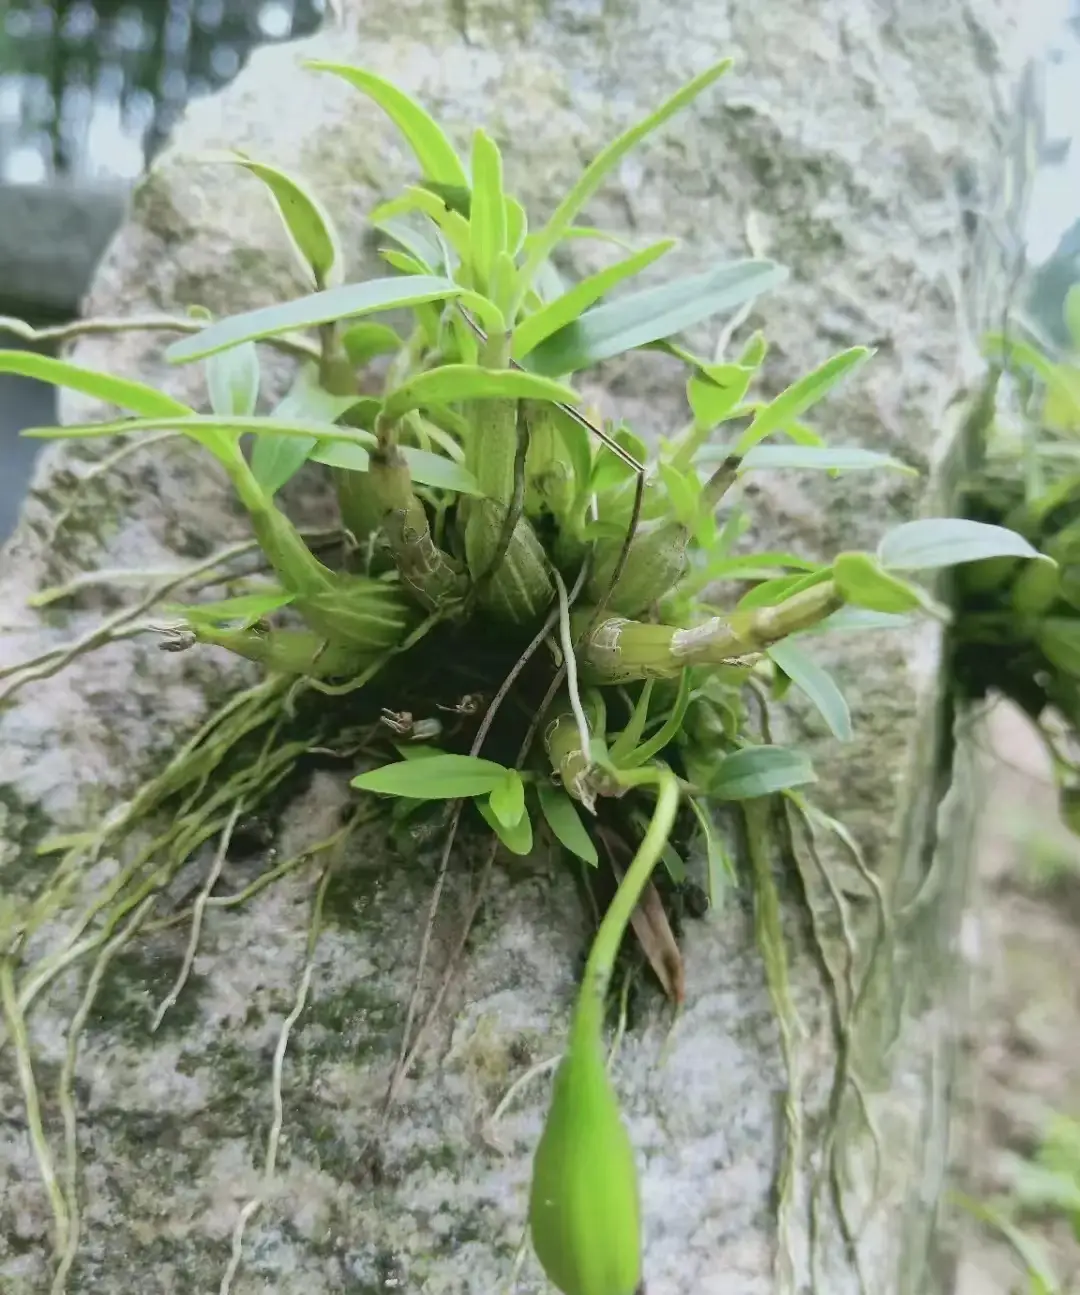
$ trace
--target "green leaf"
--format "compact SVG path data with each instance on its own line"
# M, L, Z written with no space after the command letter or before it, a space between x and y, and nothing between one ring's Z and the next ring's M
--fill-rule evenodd
M1074 283L1066 293L1063 310L1063 318L1071 339L1074 350L1080 351L1080 284Z
M449 273L449 268L441 265L442 257L440 249L436 242L417 230L406 220L388 216L381 220L370 222L378 229L393 238L414 260L418 264L424 267L423 272L430 274L440 268ZM386 249L379 249L385 254Z
M504 827L511 829L517 826L525 814L525 793L524 784L519 773L514 770L508 770L502 781L490 793L488 803L493 814Z
M778 431L782 431L788 422L798 417L828 394L840 381L875 353L870 347L857 346L833 356L823 364L791 385L755 414L751 423L737 443L735 453L740 457L745 456L761 440Z
M918 470L888 455L856 447L792 445L774 445L757 445L746 454L740 466L740 474L755 469L771 469L824 470L836 472L864 470L892 469L916 476ZM700 457L709 461L711 448Z
M342 78L373 100L390 118L404 136L421 166L426 178L437 183L468 188L469 182L464 167L441 128L415 100L383 78L357 67L323 60L305 60L305 66L314 70L328 72Z
M249 628L259 620L294 601L295 595L279 588L271 588L264 591L251 593L231 598L201 604L168 606L162 609L167 615L181 617L194 625L235 625L244 629Z
M526 856L531 853L533 846L533 833L531 820L527 812L523 812L521 818L511 826L501 821L493 812L487 800L478 798L473 801L482 816L504 845L513 853L520 856Z
M318 365L312 362L301 366L290 389L277 405L272 416L277 419L299 418L321 422L332 423L361 401L357 395L334 396L320 385ZM251 467L256 479L271 496L282 488L309 457L319 442L312 436L291 436L257 435L251 457ZM214 356L208 362L208 366L220 357ZM253 353L255 349L253 342L247 344Z
M271 192L294 250L301 264L311 274L316 288L335 287L341 280L341 248L331 218L317 198L309 192L300 180L275 167L251 159L239 153L234 156L226 155L221 160L242 166L262 181Z
M173 364L185 363L224 350L241 342L272 337L298 329L313 328L323 324L436 300L457 298L463 291L450 280L434 276L394 276L329 289L294 300L265 307L221 320L198 333L176 341L165 352L166 359Z
M372 433L364 430L297 418L251 417L224 417L216 415L199 415L188 412L167 417L136 418L112 422L26 429L21 435L37 439L81 439L149 431L170 430L197 435L216 431L235 434L254 433L267 436L291 437L302 436L351 442L364 446L375 445L376 439Z
M512 351L514 358L520 361L548 337L577 320L579 316L621 282L636 275L675 246L675 239L667 239L658 242L582 280L560 296L527 317L517 325L513 336Z
M768 352L768 341L759 329L749 338L740 355L737 362L741 366L747 366L753 369L759 368L763 364Z
M191 408L170 396L144 384L104 373L49 356L18 350L0 350L0 372L15 374L73 390L145 417L158 417L177 414L185 416L192 414Z
M670 510L678 521L687 527L692 525L698 513L701 490L701 485L695 474L680 472L670 464L661 462L657 467L670 503Z
M522 361L531 372L563 376L689 328L718 313L731 310L783 282L788 271L770 261L746 260L718 265L711 270L674 280L659 286L624 295L583 313L579 318L550 335Z
M957 518L931 518L904 523L886 534L878 546L878 557L883 567L893 570L920 570L940 568L995 557L1037 558L1039 552L1020 535L1003 527Z
M927 597L923 591L907 582L887 573L871 555L857 552L839 554L833 564L833 579L842 596L852 604L875 612L902 613L926 607Z
M636 703L626 726L617 736L610 749L611 760L616 765L639 744L646 725L649 707L655 680L649 677L643 684Z
M505 196L506 244L507 250L513 258L519 253L527 235L527 214L522 204L510 196Z
M626 131L598 154L564 198L543 228L531 239L526 259L521 272L521 284L528 286L538 268L551 254L570 228L576 216L622 159L642 140L689 104L732 66L732 60L726 59L714 65L685 85L649 116Z
M442 455L412 447L399 447L409 467L413 483L480 497L482 492L476 478L464 465ZM356 472L369 471L370 462L367 450L359 445L337 441L325 441L320 443L307 455L311 460L329 466Z
M1060 670L1075 678L1080 678L1080 623L1071 617L1048 617L1040 621L1036 635L1038 646L1049 661Z
M725 892L736 884L737 878L734 862L715 827L707 807L698 798L690 797L689 804L698 821L706 844L708 889L710 908L717 912L722 904Z
M806 578L800 574L786 574L774 578L765 580L755 586L740 598L736 606L739 611L749 610L777 605L795 592Z
M425 180L422 187L426 188L442 200L446 208L459 214L467 220L470 218L473 200L473 193L466 187L461 185L445 184L437 181Z
M389 419L399 418L411 410L425 406L451 404L466 400L489 399L534 399L577 404L581 398L572 388L532 374L509 370L493 370L477 365L446 365L417 374L387 396L384 407L385 416Z
M768 648L768 654L774 662L810 700L818 710L832 734L840 741L850 741L852 736L850 712L843 694L829 673L804 652L801 647L789 640L784 640Z
M693 413L695 429L710 430L731 416L744 398L755 370L732 365L722 367L729 372L727 381L717 382L711 373L707 376L692 375L687 384L687 399ZM708 447L696 456L697 461L708 461L716 455L715 447Z
M691 696L691 671L684 668L679 678L677 694L670 713L663 725L648 739L620 760L619 767L625 769L638 767L648 762L677 737L682 727Z
M741 800L767 796L788 788L817 782L816 775L808 759L802 752L771 745L746 747L722 759L708 789L709 797L720 800Z
M404 761L369 771L353 779L351 785L359 790L416 799L454 799L487 795L504 780L508 771L502 766L491 761L466 755L442 754L417 761Z
M409 186L397 197L380 204L368 217L376 227L385 228L391 219L414 212L421 212L440 231L463 265L468 265L471 258L471 234L469 224L459 213L449 207L429 189L421 186Z
M256 346L250 343L243 343L208 358L205 365L208 394L212 411L217 415L230 416L250 416L255 412L260 386L260 367Z
M911 624L911 618L907 615L874 611L854 606L843 607L815 626L801 632L797 637L832 632L891 630L902 628Z
M817 569L817 564L790 553L782 552L764 552L730 557L724 556L709 563L704 569L710 579L740 580L747 578L758 579L763 571L773 569L782 574L787 574L787 569L792 568L797 571L810 573Z
M555 407L548 413L553 417L560 437L571 463L576 487L580 490L584 488L590 480L592 473L592 446L589 432L575 419L559 407Z
M598 866L598 856L595 845L583 824L574 802L564 790L542 780L537 787L541 810L556 839L569 851L593 866Z
M479 127L474 133L472 155L473 189L469 220L473 269L477 288L495 295L491 290L492 274L497 257L507 249L506 210L503 191L502 160L495 142Z
M687 880L687 872L685 864L681 856L668 841L663 847L661 853L661 858L670 877L678 885L682 885Z

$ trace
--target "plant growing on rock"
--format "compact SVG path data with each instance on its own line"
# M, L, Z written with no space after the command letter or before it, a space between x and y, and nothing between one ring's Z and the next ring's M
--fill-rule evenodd
M1019 320L1011 322L1009 331L987 334L983 349L990 362L983 397L967 430L962 450L964 476L957 506L971 519L1007 526L1025 537L1042 556L1039 562L1018 563L1007 557L973 563L955 576L956 623L952 632L954 672L963 695L977 700L997 692L1015 702L1041 732L1061 790L1062 817L1074 831L1080 831L1080 502L1080 362L1080 289L1073 287L1066 300L1065 320L1073 340L1072 353L1056 354L1026 333Z
M32 1136L55 1214L60 1290L79 1244L72 1084L80 1034L107 959L127 940L178 920L154 913L162 888L193 850L217 835L221 860L239 815L259 805L312 748L369 757L353 786L386 799L403 835L419 834L432 807L446 809L437 896L465 813L489 827L493 845L526 855L540 829L614 889L593 943L535 1162L529 1213L534 1248L548 1276L565 1295L632 1295L642 1279L634 1158L601 1050L605 1003L618 949L630 925L669 997L682 998L682 964L652 874L658 863L681 885L689 850L703 845L710 899L718 904L734 867L727 826L743 822L762 922L774 949L769 985L783 996L783 950L765 849L763 799L783 792L796 807L815 774L804 753L769 742L764 706L793 684L809 696L836 737L848 736L850 719L840 687L816 662L807 636L840 623L881 625L912 612L943 613L907 573L985 558L1031 558L1026 540L998 526L942 518L907 523L884 535L878 553L843 552L824 565L790 553L741 551L746 515L730 502L746 475L768 469L909 471L904 464L861 448L827 444L801 418L871 354L860 346L831 357L770 400L753 393L768 351L757 333L735 354L698 355L671 339L715 315L737 315L785 274L761 259L725 263L641 289L627 286L671 249L670 239L620 254L607 268L567 286L551 260L566 239L610 237L575 222L621 157L721 77L726 62L704 72L597 156L539 229L504 187L500 152L488 134L476 130L467 164L421 106L369 71L319 63L374 99L399 127L419 162L419 182L371 213L391 275L345 284L339 238L327 213L297 178L259 160L228 155L264 181L314 291L298 299L216 321L200 313L164 324L185 334L165 352L172 363L205 365L209 413L139 383L26 352L0 352L0 367L76 389L126 411L120 420L30 431L33 436L80 438L181 432L216 458L248 516L264 573L238 573L234 552L201 564L228 596L169 605L163 648L220 647L264 666L264 679L232 699L104 826L58 844L60 864L37 892L11 902L0 926L0 996L21 1072ZM657 445L583 407L573 375L642 347L661 351L687 370L687 422ZM43 1129L24 1020L35 999L66 967L94 954L60 1082L69 1160L61 1187ZM304 463L330 469L341 514L334 557L295 528L275 498ZM292 386L270 413L259 413L260 343L283 347L302 359ZM121 618L85 643L26 665L7 682L5 696L129 625ZM80 881L103 849L125 848L123 870L80 911ZM182 990L216 872L192 909L189 957L163 1012ZM391 1098L423 1035L410 1006ZM48 952L31 961L31 938L61 915L71 920ZM310 982L310 964L275 1059L275 1078ZM135 843L133 828L170 817L149 846ZM255 1202L238 1221L227 1288ZM381 395L359 380L375 359L381 364ZM139 614L172 598L176 582L141 602ZM311 937L316 938L329 865L316 894ZM370 317L407 311L403 333ZM362 807L326 848L347 838L368 811ZM276 1120L266 1154L271 1173L281 1126ZM279 864L258 886L302 862Z

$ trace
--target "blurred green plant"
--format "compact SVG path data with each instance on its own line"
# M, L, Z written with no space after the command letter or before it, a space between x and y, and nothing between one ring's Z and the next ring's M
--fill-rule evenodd
M1010 1183L1008 1193L993 1201L979 1201L963 1195L957 1195L957 1203L1004 1238L1014 1253L1024 1272L1027 1295L1070 1295L1077 1288L1061 1281L1046 1253L1046 1248L1025 1224L1031 1220L1059 1220L1065 1223L1076 1240L1080 1242L1080 1121L1055 1113L1050 1118L1035 1156L1030 1158L1010 1157L1007 1171Z
M186 918L154 914L160 891L196 847L218 835L218 870L238 815L260 805L312 748L375 760L352 784L387 810L405 844L421 839L433 814L445 836L435 902L465 812L512 853L529 854L540 831L614 884L589 957L535 1163L528 1217L536 1255L563 1295L633 1295L642 1277L635 1159L601 1049L606 999L619 945L631 925L666 993L682 1001L682 962L651 874L662 859L673 886L686 883L688 852L703 847L710 902L719 905L736 867L724 821L742 815L773 1002L786 1011L786 967L761 802L778 794L809 815L799 790L816 779L806 754L761 739L760 703L799 687L839 741L852 734L843 690L814 658L812 631L903 623L910 613L945 614L910 574L993 559L1015 573L1036 550L1003 526L938 517L889 530L875 553L843 552L824 565L791 553L739 551L749 520L730 500L747 477L766 469L910 472L903 463L861 447L827 444L802 418L871 355L863 346L835 355L771 399L755 393L768 347L755 333L734 357L696 355L671 338L782 284L785 271L763 259L708 265L662 283L632 285L673 247L671 239L630 251L577 284L563 284L550 258L567 239L609 237L577 222L589 200L631 148L710 87L729 64L708 69L600 153L538 229L504 187L500 149L480 128L465 160L419 104L371 72L334 64L313 65L373 98L406 137L421 171L417 183L371 212L390 275L347 284L339 237L327 212L298 177L240 154L214 159L258 176L276 205L311 293L234 317L82 322L61 336L102 328L169 327L184 334L165 352L170 363L204 365L209 413L138 382L25 351L0 351L0 368L72 388L125 411L124 418L26 433L65 439L184 435L216 459L251 521L251 545L274 577L236 573L237 548L186 574L227 586L221 600L172 602L162 646L178 651L213 645L263 665L265 679L232 699L102 827L40 847L60 863L33 894L9 898L0 921L0 986L10 1042L18 1053L31 1134L55 1215L60 1290L79 1245L74 1079L80 1033L108 960L127 940ZM643 347L661 351L686 369L686 424L650 449L631 428L583 409L573 375ZM65 1119L66 1171L58 1177L44 1131L25 1019L35 1000L64 970L91 962L57 1095ZM276 497L305 463L330 470L340 510L340 559L293 527ZM283 347L301 360L293 385L269 412L260 412L260 343ZM134 625L131 617L10 673L0 699ZM265 1170L272 1176L281 1129L280 1065L311 980L310 960L275 1056L275 1117ZM82 910L79 881L105 849L123 853L124 867ZM183 990L216 872L192 909L189 957L155 1024ZM388 1102L408 1069L427 1021L413 1033L415 997ZM42 955L32 937L68 909L76 911L59 943ZM242 1212L222 1290L228 1289L257 1200ZM339 847L369 814L365 807L315 854ZM183 576L141 601L138 616L171 598ZM412 326L402 335L372 316L409 311ZM329 865L315 894L310 945L316 941ZM249 892L310 859L311 851L262 877ZM360 375L379 360L382 393ZM71 593L71 585L37 596L40 605ZM148 823L159 825L149 846L135 839ZM41 338L17 320L7 330Z
M961 694L974 700L1000 694L1013 700L1036 725L1049 754L1060 791L1062 818L1074 831L1080 830L1080 445L1080 285L1067 293L1064 316L1073 347L1058 354L1013 320L1006 331L988 334L983 343L990 365L979 417L967 428L966 471L957 509L973 519L1007 526L1025 537L1042 556L1039 562L1018 563L1009 558L973 563L958 573L955 580L956 622L953 632L953 669Z

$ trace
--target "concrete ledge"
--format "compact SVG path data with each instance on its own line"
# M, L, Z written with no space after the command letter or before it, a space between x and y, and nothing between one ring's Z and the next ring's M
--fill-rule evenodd
M61 184L25 186L0 186L0 312L17 313L34 318L75 315L104 250L124 216L129 192L127 184L105 183L94 185Z

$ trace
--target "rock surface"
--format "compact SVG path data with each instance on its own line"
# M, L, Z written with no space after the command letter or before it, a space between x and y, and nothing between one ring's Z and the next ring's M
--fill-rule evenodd
M768 377L777 389L845 345L874 340L879 355L818 418L831 439L884 449L922 468L936 456L941 411L956 374L955 289L965 262L958 203L994 158L993 87L1019 5L942 3L645 3L345 0L341 26L301 45L263 50L223 96L197 104L136 198L91 292L90 312L243 309L302 292L274 214L254 180L183 160L209 147L234 146L308 176L345 231L355 278L376 265L363 213L413 174L402 146L381 114L348 87L299 68L304 55L363 63L422 97L459 143L482 121L505 149L509 183L539 219L603 143L718 56L740 54L741 70L626 161L589 209L595 221L644 241L672 232L683 240L664 272L760 248L792 267L792 283L754 313L773 345ZM937 810L950 773L938 715L936 638L926 629L904 635L830 636L820 646L851 697L857 740L841 750L796 710L794 733L815 748L822 804L842 818L902 914L881 937L868 887L823 842L821 856L844 886L863 945L849 982L829 888L803 845L779 880L785 894L805 1141L792 1206L777 1223L773 1192L784 1139L785 1057L749 912L737 902L684 930L689 1002L675 1025L649 1001L621 1048L615 1075L643 1167L648 1295L856 1291L924 1295L947 1127L941 1102L951 1039L949 964L963 880L964 823ZM559 1049L588 928L572 886L542 861L502 865L427 1052L380 1140L380 1173L361 1160L395 1053L432 877L429 860L405 866L377 838L342 862L315 957L311 995L283 1063L283 1127L276 1174L249 1229L233 1292L540 1292L544 1282L530 1259L513 1286L514 1255L523 1233L529 1158L546 1107L546 1079L530 1080L491 1132L490 1116L511 1082ZM240 908L209 911L191 982L157 1034L148 1027L182 960L186 931L163 932L116 955L88 1023L76 1072L85 1215L71 1291L207 1292L218 1288L239 1210L260 1188L276 1041L300 979L314 875L302 869ZM17 695L0 724L5 873L20 887L48 864L31 852L44 830L75 831L131 791L245 672L212 652L164 656L142 638L115 644ZM71 495L97 460L83 448L47 453L4 563L2 664L70 640L114 608L113 595L91 590L72 611L25 611L26 595L82 569L176 565L244 536L244 522L201 457L173 448L131 457ZM865 544L925 502L908 477L815 481L784 474L750 494L756 536L816 556ZM15 1293L47 1288L50 1216L29 1148L10 1046L0 1056L0 1280ZM657 356L614 362L602 374L605 403L651 436L679 425L680 374ZM54 1096L81 982L61 976L29 1017L46 1126L59 1156L63 1118ZM76 358L200 398L198 375L162 365L160 335L85 339ZM327 774L290 805L280 858L333 830L348 792ZM471 894L467 871L452 876L434 949L438 972ZM857 1267L830 1205L830 1164L859 1234ZM804 889L840 995L834 1011L808 933ZM302 515L327 522L326 495L310 484L292 500ZM221 885L240 890L267 862L230 860ZM198 856L174 899L198 887L211 859ZM857 1029L849 1019L848 986L863 978ZM860 1090L881 1143L877 1153L860 1120ZM582 242L569 271L582 273L599 253ZM103 859L94 876L104 886L118 865ZM69 420L99 412L71 399Z

